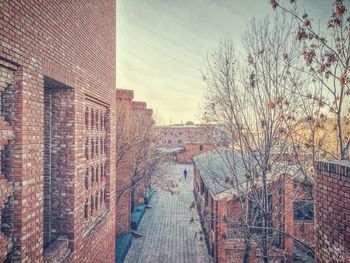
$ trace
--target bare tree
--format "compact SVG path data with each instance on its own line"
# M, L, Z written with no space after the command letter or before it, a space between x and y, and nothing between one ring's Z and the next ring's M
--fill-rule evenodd
M132 198L134 198L137 190L144 191L153 186L160 185L171 189L173 185L164 179L165 167L168 167L168 161L167 156L157 150L157 145L160 135L155 127L155 122L153 118L145 116L144 112L132 112L131 107L128 103L122 101L118 104L117 117L117 136L116 140L117 150L117 171L126 169L130 175L130 178L118 178L122 183L118 185L117 204L125 192L132 191Z
M227 167L226 171L228 178L221 182L226 185L230 184L240 202L240 214L227 218L227 222L238 227L245 239L246 247L244 262L249 262L250 248L253 241L261 253L264 262L270 262L271 252L276 252L276 237L281 235L291 238L297 242L304 243L283 230L284 208L286 204L271 201L271 196L277 196L282 183L297 177L307 178L310 165L308 158L301 158L298 148L298 143L294 141L292 135L304 113L301 106L304 102L298 90L305 82L298 71L292 70L298 63L297 57L298 51L291 40L291 22L282 16L276 16L272 19L267 18L260 22L252 21L243 38L243 43L247 53L247 60L239 64L234 49L234 44L229 40L223 41L218 49L208 56L203 77L208 86L205 97L206 101L205 119L211 123L223 125L232 139L229 157L222 155ZM244 178L237 178L242 168L236 165L244 166ZM288 53L288 63L284 62ZM311 250L307 243L303 245Z
M277 0L271 0L270 2L273 8L279 10L293 18L295 25L295 42L300 44L301 50L300 55L304 57L304 67L297 67L295 68L310 76L317 87L312 94L306 89L300 91L311 104L318 104L321 108L308 117L309 122L312 121L313 128L319 128L328 116L330 120L326 123L336 135L337 140L336 145L336 149L332 153L332 158L349 159L350 135L349 129L350 99L350 26L349 2L345 2L342 0L330 1L330 15L324 24L317 23L314 19L310 18L308 13L299 13L298 8L297 1L293 0L283 4ZM314 145L322 144L318 142Z

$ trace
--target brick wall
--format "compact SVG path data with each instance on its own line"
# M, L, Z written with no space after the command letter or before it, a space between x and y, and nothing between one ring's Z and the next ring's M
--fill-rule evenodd
M146 108L145 113L145 118L146 125L154 126L153 114L153 110L151 109ZM152 173L151 169L148 169L148 170L144 177L144 185L145 189L150 188L152 185L151 179L152 175ZM153 144L152 147L155 147Z
M151 111L146 108L147 106L145 102L133 101L132 104L133 123L136 127L135 129L142 134L143 130L147 130L147 125L149 125ZM133 190L133 199L135 203L135 204L139 205L144 203L144 194L146 189L146 185L148 176L147 174L141 174L137 180L136 184ZM136 147L135 151L139 151Z
M13 85L15 84L14 71L16 68L7 68L5 62L0 59L0 67L1 73L0 84L1 104L0 127L1 127L0 134L0 146L1 156L0 163L1 167L0 172L0 223L1 227L0 236L0 261L4 261L6 259L7 255L11 248L11 244L10 231L12 230L7 228L2 225L2 220L9 222L8 214L6 214L2 217L4 211L5 205L6 203L8 208L9 199L7 199L11 198L13 191L12 185L8 177L10 171L5 167L9 167L10 161L8 153L9 152L10 142L13 146L14 133L13 128L7 120L9 120L10 109L11 105L11 96L10 91L13 90ZM7 234L7 235L1 232L3 229Z
M194 166L194 193L196 200L197 208L201 218L201 222L207 241L207 246L209 253L213 258L215 262L219 263L230 262L226 260L228 254L228 258L232 259L232 254L227 247L227 239L228 227L225 218L227 218L228 212L237 212L237 207L239 210L239 204L231 200L225 199L227 198L219 199L211 194L201 177L198 169ZM242 256L241 254L234 259L236 260ZM206 193L208 196L208 201L206 204ZM237 255L237 250L233 253ZM230 241L236 241L235 239Z
M73 148L74 144L74 124L75 120L74 109L74 94L71 89L53 87L48 83L45 82L44 97L45 102L44 113L44 130L45 134L44 139L45 146L44 153L44 207L43 211L44 215L44 249L61 236L67 237L74 235L74 230L73 225L74 219L71 210L74 206L74 192L69 190L74 186L74 181L70 180L74 177L74 161L75 157Z
M117 180L116 182L117 192L116 227L116 231L117 235L125 234L130 232L131 196L130 188L131 184L131 171L129 151L128 147L129 145L129 135L132 123L131 124L132 112L132 101L134 96L133 91L127 90L117 89L117 129Z
M110 151L115 147L115 1L110 0L102 1L97 0L76 2L63 0L23 1L4 0L0 2L0 64L12 72L15 84L6 86L9 91L5 98L6 122L13 127L14 139L10 141L3 151L4 158L7 162L2 163L3 178L0 182L2 190L5 180L12 185L13 193L11 198L1 198L4 207L1 211L2 217L2 234L0 238L0 247L4 236L11 244L6 261L40 262L44 260L44 246L51 249L53 240L59 235L68 240L71 262L114 262L115 214L115 193L115 154ZM100 112L94 117L99 123L103 117L104 125L102 129L98 126L94 129L85 129L85 110L88 104ZM50 137L45 112L51 112L52 118L58 121ZM95 147L95 158L86 159L86 144L90 152ZM90 183L93 175L94 185L85 186L85 177ZM1 133L5 135L6 125L1 125ZM45 155L51 148L51 160ZM56 248L60 251L66 250L60 245ZM51 195L43 188L47 189L52 188ZM47 102L50 96L54 105ZM85 216L86 206L90 215ZM51 142L52 147L44 146ZM45 260L52 260L49 255ZM45 251L51 255L56 253ZM6 71L1 68L1 74ZM52 185L48 183L51 177Z
M316 225L315 229L316 235L316 262L324 263L333 262L350 262L350 161L317 161L316 166L317 173L315 180L314 196L315 200L315 215Z
M228 203L226 199L222 200L219 200L215 201L215 216L217 220L216 223L216 242L217 246L216 251L216 258L217 262L226 262L226 247L227 229L227 225L224 219L227 215L227 207Z

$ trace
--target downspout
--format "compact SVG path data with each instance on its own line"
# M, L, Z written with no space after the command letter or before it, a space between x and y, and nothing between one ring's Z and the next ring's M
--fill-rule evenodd
M215 201L215 207L216 205L215 211L216 209L215 218L215 241L216 241L214 245L215 245L215 254L216 262L219 262L218 253L218 241L219 243L218 236L218 201Z

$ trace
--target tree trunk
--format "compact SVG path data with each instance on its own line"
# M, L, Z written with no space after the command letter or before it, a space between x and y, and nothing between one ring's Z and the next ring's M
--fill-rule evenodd
M243 263L250 263L251 248L251 244L250 244L249 240L246 239L245 242L245 250L243 259Z

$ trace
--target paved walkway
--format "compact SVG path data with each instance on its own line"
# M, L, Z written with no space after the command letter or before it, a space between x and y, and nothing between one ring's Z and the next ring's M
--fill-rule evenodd
M189 210L190 205L194 199L193 194L193 169L192 165L180 165L176 164L171 170L169 175L177 179L179 185L178 189L179 195L172 195L165 191L161 191L156 192L151 201L152 209L147 209L138 231L143 235L143 237L134 239L132 245L124 262L129 263L148 263L152 262L177 263L212 263L211 259L208 253L204 242L200 241L195 237L195 233L200 231L200 224L196 219L194 223L190 224L190 220L194 212ZM186 181L183 179L183 171L185 167L191 172Z

